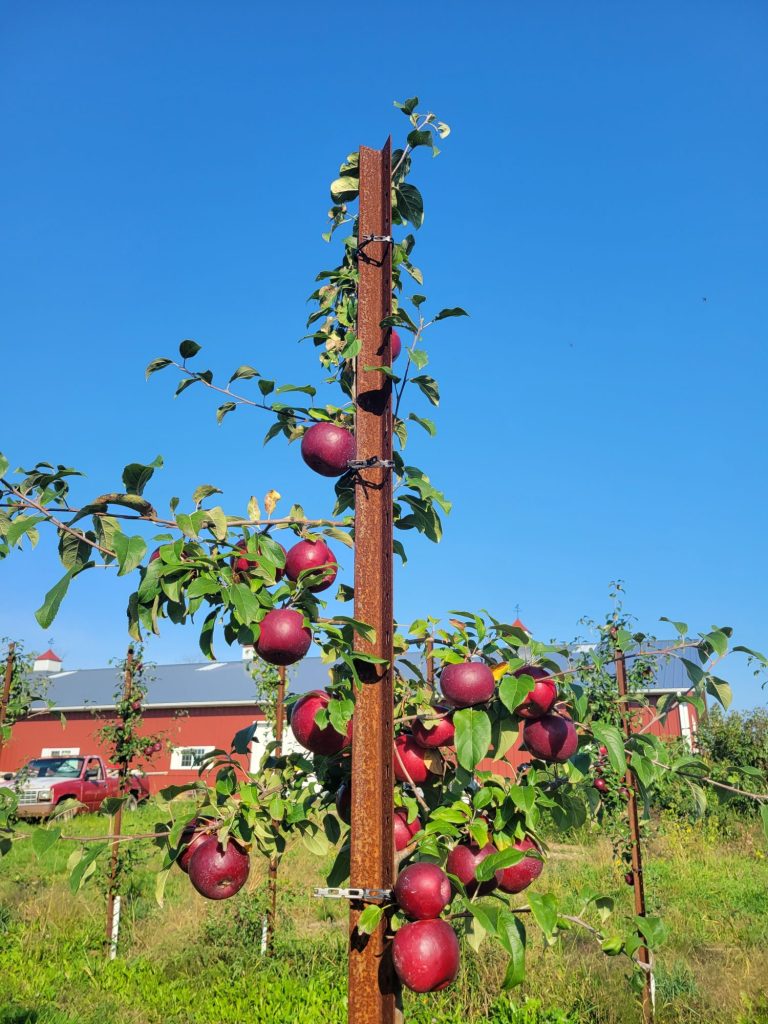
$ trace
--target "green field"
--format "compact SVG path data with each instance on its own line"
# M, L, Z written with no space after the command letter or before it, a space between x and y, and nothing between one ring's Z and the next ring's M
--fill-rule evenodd
M246 889L230 901L216 904L199 898L180 871L171 872L162 909L154 901L155 848L143 843L132 873L132 889L127 899L119 958L110 964L103 956L104 892L98 873L74 896L70 893L65 865L75 843L59 843L38 861L25 840L0 862L0 1024L240 1024L244 1021L275 1024L341 1024L345 1019L345 909L336 901L321 901L311 896L311 886L322 883L323 863L299 846L289 852L280 876L278 942L273 959L259 955L265 879L261 864L256 860ZM709 826L666 823L655 831L647 859L648 908L664 917L671 935L657 956L658 1022L768 1022L768 863L765 843L756 831L735 827L725 839ZM467 1024L468 1020L503 1024L629 1024L640 1016L628 984L626 960L606 957L582 933L569 933L548 949L532 928L526 982L511 993L498 993L505 963L487 944L477 954L465 947L460 978L449 991L435 996L405 996L405 1020L417 1024ZM587 886L615 897L619 918L631 915L631 892L612 863L608 842L584 832L555 847L536 889L555 893L565 912L577 908L577 890ZM105 819L91 815L65 825L68 835L103 834ZM147 831L162 812L151 806L129 816L126 831Z

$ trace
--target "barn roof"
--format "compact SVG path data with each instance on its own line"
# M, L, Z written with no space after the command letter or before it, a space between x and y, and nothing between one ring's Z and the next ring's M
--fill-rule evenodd
M147 687L146 707L169 706L176 707L258 704L256 683L248 670L249 662L242 660L235 662L206 662L202 664L188 663L165 665L148 665L145 680ZM45 697L59 710L114 707L115 692L121 685L122 673L116 668L64 670L55 674L33 673L36 678L49 680ZM287 670L288 691L292 693L303 693L315 688L321 688L328 684L328 667L318 658L308 658Z
M248 669L249 661L242 660L234 662L208 662L148 666L146 679L148 690L145 707L170 707L215 706L257 704L257 687ZM34 673L35 678L48 680L47 697L57 709L68 710L79 708L106 708L114 706L116 689L121 685L121 672L115 668L64 670L57 673ZM325 687L329 682L328 667L318 658L310 657L287 669L288 691L292 693L304 693L312 689ZM687 690L690 684L685 668L678 658L658 661L655 677L647 683L647 691ZM626 660L631 664L631 654Z

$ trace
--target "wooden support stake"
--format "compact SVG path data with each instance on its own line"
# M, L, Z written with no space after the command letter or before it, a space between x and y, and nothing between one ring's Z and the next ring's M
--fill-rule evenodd
M378 464L358 471L355 478L355 618L375 628L374 642L355 636L355 650L387 660L385 664L357 663L363 684L356 693L352 755L350 883L352 887L392 889L394 881L393 804L393 575L393 522L392 469ZM391 242L383 241L364 242L368 236L389 236L391 231L391 140L380 151L360 148L360 185L358 245L366 245L359 255L358 334L362 344L356 367L356 460L392 460L392 389L390 377L369 367L391 367L390 329L381 327L381 321L392 313ZM394 1024L399 989L385 936L386 918L371 935L360 935L355 928L365 904L353 901L350 910L348 998L348 1024Z
M638 791L636 779L628 764L624 781L629 794L628 805L628 813L631 847L631 856L635 909L636 916L645 917L646 913L640 831L638 813ZM644 1024L651 1024L654 1018L655 1006L655 987L651 964L650 952L644 944L638 951L638 960L648 968L644 973L644 982L642 1004ZM631 716L626 699L627 693L625 654L617 648L614 657L618 692L622 707L622 725L625 739L629 739L632 734Z
M9 644L5 672L2 699L0 702L0 762L1 764L4 745L4 736L3 729L6 719L13 675L15 655L15 642L11 641Z
M122 805L120 805L111 819L110 834L114 837L111 846L111 854L108 881L106 928L105 931L107 955L113 958L117 943L117 930L114 926L116 911L119 912L119 907L117 894L119 869L119 841L122 825ZM133 678L133 646L128 647L124 677L124 700L130 700L132 692ZM118 797L122 797L126 793L129 762L123 761L118 765L119 771Z
M276 921L278 858L274 856L269 860L268 877L268 904L264 953L272 953ZM286 670L284 666L280 666L278 671L279 675L275 711L275 729L274 738L277 745L274 752L277 757L281 756L285 711Z

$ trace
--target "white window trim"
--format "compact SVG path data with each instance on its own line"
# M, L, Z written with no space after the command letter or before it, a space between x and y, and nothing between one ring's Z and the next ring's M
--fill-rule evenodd
M182 764L182 758L185 752L192 750L200 752L204 755L209 753L215 749L214 745L192 744L172 748L170 763L170 770L175 771L191 771L196 770L199 765L192 765L190 766Z

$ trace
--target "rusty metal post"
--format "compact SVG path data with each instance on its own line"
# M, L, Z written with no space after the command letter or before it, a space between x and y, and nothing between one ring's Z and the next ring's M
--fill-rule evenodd
M628 803L628 813L631 848L631 856L635 910L636 916L646 917L646 913L640 832L638 814L638 791L636 779L628 764L624 781L629 794ZM638 959L649 968L644 973L644 981L642 1005L644 1024L650 1024L654 1017L655 1001L654 981L649 950L644 944L638 951ZM617 648L614 657L618 692L622 705L622 726L625 737L628 741L632 734L631 718L626 700L627 694L626 666L624 653Z
M110 833L114 837L111 846L111 854L108 881L106 929L106 948L108 957L113 941L113 922L115 910L115 898L117 894L117 889L119 861L119 838L122 826L122 805L120 805L111 819ZM124 701L131 698L133 679L133 647L129 645L126 658L124 678ZM119 766L119 779L118 796L122 796L126 786L128 770L128 762L122 762Z
M4 740L3 727L5 723L10 696L11 687L13 675L15 655L15 642L11 641L9 644L5 672L2 699L0 702L0 763L2 760L2 756L4 745Z
M428 689L434 694L434 641L432 636L428 636L425 643L425 657L426 667L425 676Z
M271 953L273 944L276 920L277 894L278 858L274 856L269 860L268 877L268 902L265 944L265 952ZM286 671L284 666L280 666L278 670L278 683L275 710L275 730L274 737L276 744L274 754L281 757L285 710Z
M393 804L393 571L393 510L391 468L376 465L358 471L355 482L355 618L375 628L375 640L369 643L356 635L354 649L386 659L387 665L358 664L363 684L356 694L352 751L350 886L391 889L394 881ZM392 308L391 243L378 241L366 243L359 257L358 332L362 346L356 362L356 459L392 461L392 388L389 376L366 367L391 366L390 331L379 326ZM350 913L348 1024L393 1024L399 988L385 939L386 919L371 936L360 935L355 928L364 904L352 903ZM360 148L360 194L358 244L362 246L368 236L389 236L391 231L391 140L380 151Z

